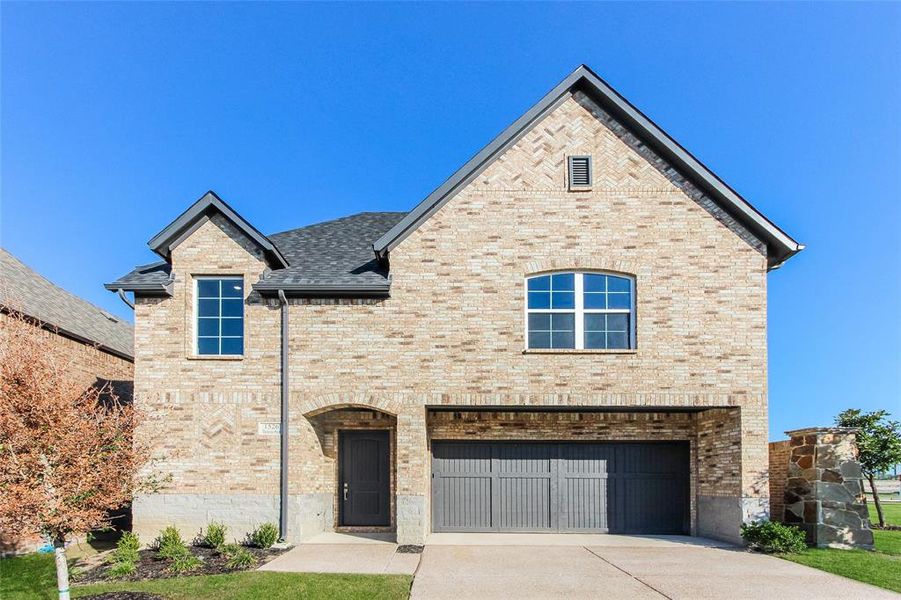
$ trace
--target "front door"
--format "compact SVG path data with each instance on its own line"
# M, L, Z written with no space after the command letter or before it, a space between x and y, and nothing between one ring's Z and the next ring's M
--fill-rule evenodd
M390 461L389 432L385 430L366 430L364 431L341 431L339 435L339 488L340 522L341 526L390 526Z

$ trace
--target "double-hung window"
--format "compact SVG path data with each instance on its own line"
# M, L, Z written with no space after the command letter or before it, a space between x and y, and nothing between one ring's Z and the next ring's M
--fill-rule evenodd
M634 332L634 280L628 276L599 273L565 272L527 277L527 349L630 349L635 347Z
M196 355L205 355L238 356L243 355L244 345L244 292L243 279L239 278L196 277Z

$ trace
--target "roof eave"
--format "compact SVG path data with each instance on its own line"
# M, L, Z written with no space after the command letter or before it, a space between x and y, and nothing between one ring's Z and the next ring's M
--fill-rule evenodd
M171 280L164 283L147 283L133 284L113 282L113 283L104 284L104 288L112 292L116 293L121 290L126 292L139 293L143 295L151 295L172 296L174 281Z
M252 285L253 289L263 295L276 295L279 291L284 292L286 296L324 298L332 297L337 298L386 298L390 296L390 284L366 285L316 285L294 284L260 283Z

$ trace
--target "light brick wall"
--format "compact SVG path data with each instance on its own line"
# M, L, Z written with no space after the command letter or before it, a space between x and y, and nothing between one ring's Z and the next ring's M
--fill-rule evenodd
M306 415L329 406L373 406L396 416L398 535L426 526L429 491L426 406L731 407L728 432L731 465L714 493L766 502L766 259L759 242L579 93L552 113L391 252L392 297L382 300L291 300L290 313L291 459L291 494L321 493L321 480L332 468ZM160 445L174 471L173 490L277 493L278 439L256 436L256 421L278 419L278 309L251 297L247 305L247 356L241 361L191 361L192 275L244 273L248 288L265 269L261 253L219 218L203 225L174 251L175 293L171 299L138 301L138 392L171 432ZM632 274L636 278L637 350L615 352L524 352L524 275L547 270L572 268L612 270ZM568 192L565 179L566 155L592 153L595 183L591 191Z
M769 476L770 510L771 520L782 522L784 518L784 495L788 473L789 460L791 453L791 440L783 440L769 443Z

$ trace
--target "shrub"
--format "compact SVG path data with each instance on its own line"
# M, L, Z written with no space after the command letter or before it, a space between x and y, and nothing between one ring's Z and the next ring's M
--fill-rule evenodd
M231 553L225 565L230 569L245 569L254 565L256 561L255 557L247 550L245 548L237 547L237 550Z
M200 559L195 556L184 546L184 551L181 553L173 557L169 570L175 573L184 573L192 571L199 567L201 563Z
M230 558L239 552L243 550L243 548L240 544L236 543L229 543L221 546L217 549L220 555Z
M162 530L157 540L158 552L161 557L170 559L174 559L178 556L182 556L186 553L189 553L185 544L177 528L173 526L169 526Z
M249 536L250 545L265 549L270 547L278 541L279 531L276 525L272 523L264 523L256 528Z
M112 563L123 563L127 562L136 563L139 559L140 541L138 535L131 532L124 532L118 541L115 549L112 554Z
M776 522L763 520L753 523L749 523L741 525L741 535L750 548L759 551L769 553L797 553L806 550L805 533L798 528Z
M205 534L202 529L200 535L200 545L210 548L216 549L223 545L225 541L227 530L227 526L222 523L214 522L209 523Z
M133 574L136 570L136 563L129 561L124 561L120 562L116 562L107 570L106 575L111 578L118 579Z

